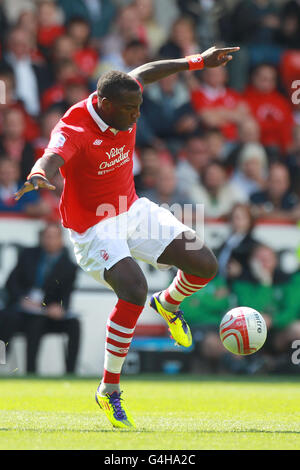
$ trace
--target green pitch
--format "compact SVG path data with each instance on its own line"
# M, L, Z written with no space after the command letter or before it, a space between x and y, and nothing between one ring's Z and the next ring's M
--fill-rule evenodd
M227 449L300 449L300 378L279 377L237 378L218 378L181 375L170 378L161 376L143 376L139 378L127 378L121 383L127 403L136 421L137 429L132 431L115 431L94 402L94 395L98 380L84 379L52 379L0 378L0 449L146 449L150 450Z

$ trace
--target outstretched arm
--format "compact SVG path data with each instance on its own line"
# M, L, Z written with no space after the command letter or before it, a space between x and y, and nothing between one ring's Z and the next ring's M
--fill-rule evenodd
M56 173L60 167L64 164L64 159L57 154L53 153L49 153L44 155L39 159L38 159L33 167L29 176L24 184L15 195L15 199L18 200L27 192L34 190L38 190L40 188L44 188L52 190L57 189L49 181Z
M239 47L223 48L216 48L215 46L205 51L201 54L197 54L183 58L163 60L147 63L133 70L128 74L139 80L144 85L152 83L172 74L188 70L199 70L205 67L216 67L222 65L226 65L232 58L231 53L237 52L240 48Z

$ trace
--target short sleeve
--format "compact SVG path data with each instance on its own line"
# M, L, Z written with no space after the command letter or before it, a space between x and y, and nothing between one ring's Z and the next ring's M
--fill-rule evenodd
M76 136L74 136L74 132L66 127L62 129L54 128L51 134L50 140L46 149L45 148L45 153L54 153L59 155L63 158L66 163L73 158L76 153L77 153L79 149L77 144L75 144L76 140Z

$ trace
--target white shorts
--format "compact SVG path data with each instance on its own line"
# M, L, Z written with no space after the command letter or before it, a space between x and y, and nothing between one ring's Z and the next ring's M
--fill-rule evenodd
M70 238L73 243L76 260L80 267L96 280L107 287L111 288L104 278L104 269L108 270L119 261L127 257L132 257L145 262L159 269L169 269L170 266L157 263L159 257L174 238L186 231L195 232L192 229L182 223L168 210L143 197L136 200L128 211L100 222L81 234L69 229Z

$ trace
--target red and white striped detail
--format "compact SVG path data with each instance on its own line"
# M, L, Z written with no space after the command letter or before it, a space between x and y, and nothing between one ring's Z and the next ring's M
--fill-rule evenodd
M119 299L116 305L111 313L107 323L104 363L104 369L102 383L118 384L120 380L120 373L131 343L137 321L143 309L143 306L136 305L121 299Z
M169 303L174 305L178 305L187 297L191 295L207 285L207 284L211 279L202 278L184 273L179 269L176 276L171 284L163 293L165 301Z
M110 320L109 320L107 324L107 331L105 347L108 352L116 356L120 357L124 357L127 355L134 332L134 328L131 329L117 324Z

